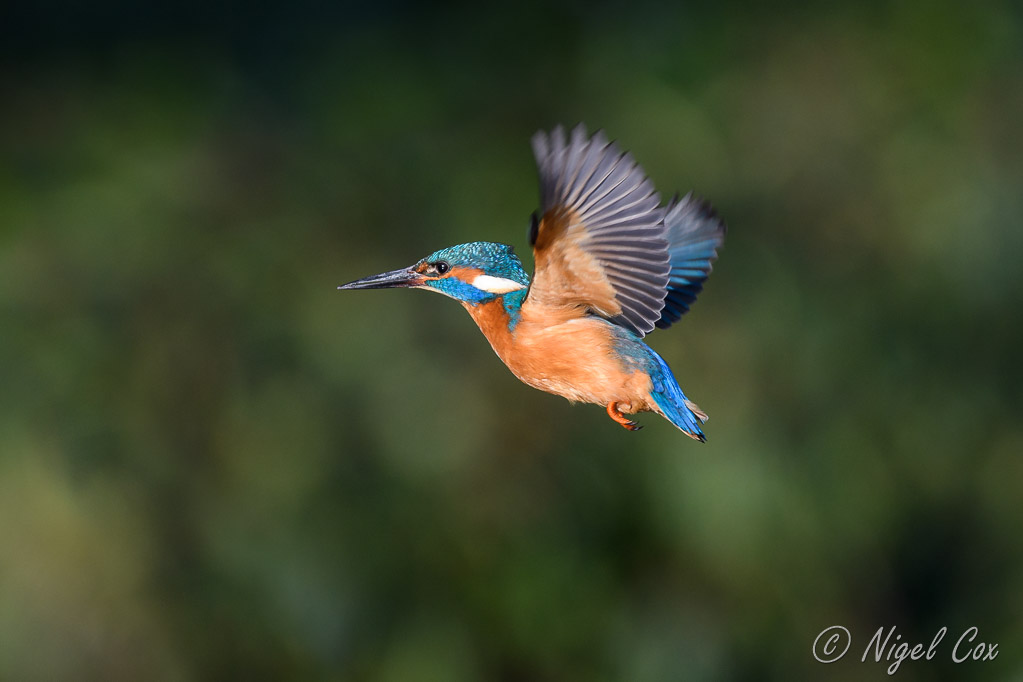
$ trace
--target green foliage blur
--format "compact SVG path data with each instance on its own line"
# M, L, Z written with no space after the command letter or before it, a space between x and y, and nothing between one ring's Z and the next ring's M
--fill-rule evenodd
M870 2L829 9L767 3L587 3L424 6L410 2L257 5L76 3L59 1L6 9L0 39L0 680L275 680L458 681L885 679L885 663L859 660L875 630L896 625L904 641L929 643L942 625L950 629L934 660L903 663L899 680L1019 679L1023 672L1023 18L1017 3ZM710 199L731 226L723 254L693 311L675 328L648 337L709 416L707 445L692 442L655 415L640 415L645 431L628 434L595 406L576 406L521 385L499 362L460 305L416 291L336 292L338 283L407 265L437 248L474 239L513 243L531 268L526 232L538 194L528 138L538 129L579 122L604 130L634 154L664 194L692 189ZM953 641L971 624L1000 650L996 661L952 664ZM850 655L827 667L813 660L813 638L834 623L852 631Z

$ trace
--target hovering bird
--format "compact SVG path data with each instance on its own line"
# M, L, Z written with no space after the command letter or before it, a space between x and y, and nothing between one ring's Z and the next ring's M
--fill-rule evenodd
M666 362L640 339L655 328L668 328L689 310L703 286L727 229L709 204L690 194L665 206L640 167L599 131L590 138L580 123L567 138L560 125L549 134L540 131L531 140L540 178L541 210L532 216L529 240L534 249L535 271L532 281L510 245L475 241L439 250L409 267L352 281L338 289L421 288L446 295L462 303L512 374L528 385L575 401L603 405L612 419L630 431L642 428L625 415L648 411L658 413L695 440L706 441L700 426L708 416L683 393Z

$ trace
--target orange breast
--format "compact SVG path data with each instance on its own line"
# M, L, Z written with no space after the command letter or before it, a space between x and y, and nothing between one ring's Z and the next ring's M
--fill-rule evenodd
M606 405L611 402L623 403L623 412L649 411L651 381L645 373L627 370L616 356L610 326L601 319L582 315L578 308L551 308L532 305L527 301L521 310L521 317L513 332L508 331L509 317L501 300L497 299L486 304L465 306L500 358L518 378L528 385L576 401Z

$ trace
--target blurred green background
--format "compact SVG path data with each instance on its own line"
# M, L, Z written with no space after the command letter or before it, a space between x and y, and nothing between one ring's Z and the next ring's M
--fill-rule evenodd
M904 663L898 679L1023 679L1023 269L1023 14L1016 3L907 2L806 10L797 3L524 3L512 7L384 2L361 6L300 0L287 6L50 2L3 10L0 33L0 680L701 680L884 679L884 665L859 661L871 634L894 624L905 641L929 643L942 625L950 629L934 660ZM338 283L411 263L437 248L473 239L512 242L531 269L525 231L538 194L528 139L535 130L583 120L633 151L663 193L693 189L712 200L731 227L723 254L697 306L677 327L648 338L711 418L703 447L650 414L638 435L621 430L596 406L575 406L522 385L499 362L460 305L418 292L336 292ZM850 628L854 643L843 662L824 667L810 653L816 633L835 623ZM951 664L954 639L971 624L1000 649L995 662Z

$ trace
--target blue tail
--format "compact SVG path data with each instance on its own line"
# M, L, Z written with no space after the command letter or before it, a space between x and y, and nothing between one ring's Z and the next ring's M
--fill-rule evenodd
M679 386L666 362L657 354L651 350L651 354L656 358L657 366L650 369L650 375L652 382L652 388L651 395L662 415L678 428L691 437L705 443L706 438L700 427L700 423L706 422L708 417L698 406L687 398Z

